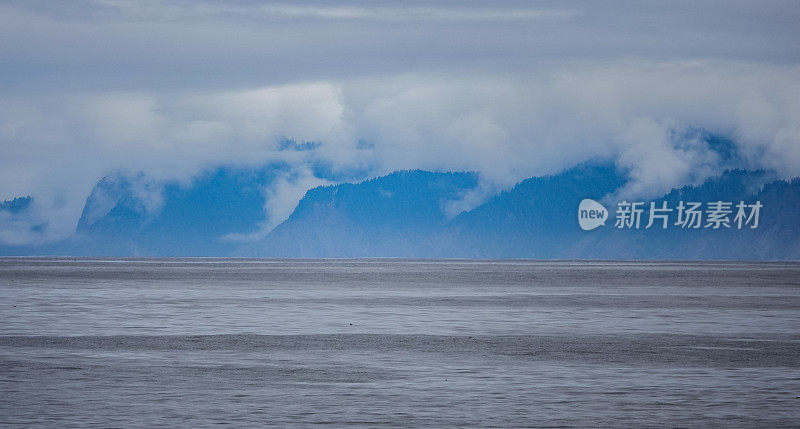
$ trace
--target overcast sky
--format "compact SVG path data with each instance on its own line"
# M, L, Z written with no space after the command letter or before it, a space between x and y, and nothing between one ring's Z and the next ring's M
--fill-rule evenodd
M140 1L97 0L93 1L0 1L0 201L27 194L36 198L35 215L22 225L0 217L0 241L8 243L58 239L73 232L87 195L102 176L119 172L141 172L154 183L191 179L197 172L219 165L252 165L282 159L296 167L273 189L267 189L269 226L288 214L307 188L326 182L312 175L307 163L322 159L340 169L363 169L373 176L402 168L479 171L488 193L535 174L553 173L587 159L608 157L630 171L634 180L625 192L645 198L718 172L716 155L687 131L698 128L732 137L750 167L768 168L786 177L800 175L800 1L743 1L364 2ZM313 153L291 154L278 151L278 142L286 138L323 143ZM29 225L47 222L45 230L30 232Z

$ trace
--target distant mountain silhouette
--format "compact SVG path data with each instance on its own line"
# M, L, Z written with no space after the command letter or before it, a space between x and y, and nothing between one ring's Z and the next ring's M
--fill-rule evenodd
M31 204L33 200L29 195L25 197L17 197L11 200L5 201L0 201L0 212L5 212L11 215L16 215L21 213L25 211Z
M242 169L218 168L195 179L190 184L170 183L162 188L148 189L147 184L139 182L138 178L110 177L100 181L88 199L77 227L77 236L71 240L78 247L85 248L87 253L104 255L183 256L224 255L234 251L241 243L223 239L230 234L245 234L255 231L265 219L263 189L274 177L274 171L268 168L258 169Z
M262 255L292 257L363 257L406 256L423 257L437 255L441 244L435 242L437 235L448 223L444 204L459 199L478 185L478 176L473 173L438 173L416 170L398 172L357 184L345 184L316 188L308 191L289 218L275 229L263 240L243 249L242 254L253 256Z
M560 257L564 251L586 235L577 225L577 205L584 198L601 199L618 189L626 183L626 178L611 164L596 165L583 164L556 175L526 179L508 191L501 193L475 209L457 217L442 236L452 241L451 250L454 256L464 257L495 258L541 257L546 258Z
M663 259L800 259L800 179L776 180L766 172L732 169L697 186L684 186L654 200L659 207L664 201L673 209L681 202L762 202L758 228L687 229L676 226L671 218L669 228L645 228L648 213L644 213L640 229L619 229L614 227L617 195L629 179L611 163L587 163L550 176L529 178L461 214L452 210L480 190L478 173L462 172L401 171L361 182L318 187L307 191L291 215L262 239L246 242L227 239L231 234L252 235L264 225L265 188L278 176L281 166L247 169L219 168L206 173L188 183L171 183L151 190L143 177L108 177L100 181L87 201L74 237L48 245L0 246L0 253L142 256L367 257ZM611 214L605 225L591 231L583 231L577 223L577 206L584 197L602 202ZM0 216L24 216L33 200L27 196L0 203ZM724 153L726 146L724 141L719 144Z
M356 185L348 184L310 190L290 218L259 242L245 249L246 255L313 257L358 257L381 256L407 257L652 259L800 259L800 179L771 181L763 171L731 170L700 185L681 187L656 200L659 208L664 200L673 210L681 200L707 203L720 200L733 203L761 201L760 226L756 229L686 229L674 225L674 218L667 229L645 229L648 213L644 213L641 229L618 229L614 227L616 206L608 205L611 216L605 226L593 231L582 231L577 224L577 205L584 198L607 200L627 182L613 165L584 164L556 175L528 179L471 210L447 220L441 202L458 197L474 185L475 177L417 171L397 173Z

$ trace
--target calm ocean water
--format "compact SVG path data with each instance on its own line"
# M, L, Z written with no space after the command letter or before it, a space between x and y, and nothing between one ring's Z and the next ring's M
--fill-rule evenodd
M136 259L0 258L0 423L64 427L176 425L198 427L227 423L237 426L330 424L342 426L525 426L626 427L657 426L707 427L798 426L800 419L800 263L686 263L345 260Z

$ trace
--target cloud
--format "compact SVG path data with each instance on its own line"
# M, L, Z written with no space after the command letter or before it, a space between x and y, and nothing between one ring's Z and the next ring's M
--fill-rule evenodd
M328 142L334 147L342 141L341 107L333 85L312 83L299 86L282 86L241 91L211 91L200 94L169 94L118 92L73 95L68 97L8 97L0 102L0 201L20 195L33 195L36 215L30 221L39 224L43 218L47 226L39 234L42 240L64 238L73 232L83 209L83 203L99 179L112 173L130 177L145 174L149 182L187 181L205 169L219 165L259 165L274 161L299 162L308 155L280 150L279 143L283 138L316 139ZM150 185L151 190L158 191L158 186Z
M198 172L216 165L256 165L283 161L297 168L267 192L271 227L286 216L305 188L321 183L306 167L310 161L323 161L337 171L373 166L366 174L380 174L399 169L466 170L479 172L492 189L503 189L528 176L552 173L590 159L616 159L635 179L625 191L631 196L653 196L679 185L699 182L720 169L714 152L685 130L697 128L733 137L750 166L773 169L785 176L800 176L800 108L800 70L794 67L762 66L694 62L680 65L645 63L587 65L573 70L562 70L539 76L467 76L457 79L435 74L325 82L225 91L158 93L108 93L74 96L67 99L44 97L5 100L0 109L10 113L0 119L2 146L0 198L29 194L35 197L42 217L48 220L53 238L69 234L95 181L113 171L143 172L152 180L190 180ZM323 143L311 151L283 151L279 143L286 138ZM358 141L372 142L368 149L359 148Z
M265 196L266 203L265 210L267 214L267 223L261 228L261 236L265 235L279 224L287 219L307 190L316 187L331 184L328 181L315 177L311 170L308 166L302 166L289 173L280 177L268 188Z
M468 209L493 193L531 175L554 173L584 160L615 159L635 180L623 191L630 195L655 195L670 187L700 181L720 168L716 154L689 131L698 128L732 138L747 166L771 169L786 177L800 175L800 28L800 9L795 2L587 2L540 2L534 7L516 2L468 2L424 1L411 3L195 1L83 1L68 3L36 1L0 3L0 155L0 201L27 194L36 198L28 220L0 221L0 235L16 241L52 240L71 235L90 191L100 178L109 174L144 175L151 191L166 181L188 181L204 170L221 165L261 165L276 161L290 166L288 174L265 191L270 228L307 187L323 181L306 166L321 163L334 172L356 172L365 177L400 169L467 170L480 172L482 187L459 204L449 204L447 211ZM312 151L281 150L284 139L319 143Z
M255 241L264 237L277 226L288 218L294 210L298 203L308 190L318 186L329 185L330 181L316 177L308 164L300 164L288 171L281 171L277 176L264 190L265 206L265 221L255 232L244 234L234 233L223 236L220 240L231 241Z
M619 158L630 166L645 162L666 170L671 159L675 168L687 171L680 179L691 179L688 172L709 163L707 149L689 143L680 131L696 127L735 138L752 165L773 167L786 176L800 174L800 165L780 162L797 156L800 146L778 142L798 140L797 92L800 87L800 69L793 67L740 65L732 63L703 62L673 63L626 62L622 63L584 64L538 76L505 76L498 78L469 77L460 79L430 76L407 76L366 84L359 82L345 92L347 105L357 119L359 137L376 142L377 155L391 168L471 169L479 171L496 182L510 183L533 174L550 173L590 158ZM748 109L754 96L763 103L752 116L742 114L742 109ZM677 183L665 172L652 182L670 186ZM786 152L776 157L769 149L777 147Z
M649 118L636 117L632 119L622 134L616 137L620 145L617 164L627 171L630 180L616 195L617 200L656 197L674 187L690 184L697 184L712 175L720 173L719 156L698 135L688 136L683 133L676 133L676 127L668 123L661 123Z
M533 73L543 67L560 67L574 61L598 61L634 58L652 61L716 60L796 65L800 58L798 21L800 9L794 1L755 2L743 0L678 2L584 1L538 1L535 7L516 1L424 1L413 2L313 1L289 2L211 1L104 1L82 0L63 2L32 0L0 3L0 38L3 42L0 87L5 93L86 90L150 90L240 88L417 72L438 72Z
M267 16L282 15L290 17L347 20L410 21L416 22L428 20L459 21L527 20L562 18L570 16L570 12L556 9L516 8L499 9L470 7L421 7L417 5L409 5L397 7L389 7L382 5L367 7L319 5L311 6L281 5L266 5L257 10Z

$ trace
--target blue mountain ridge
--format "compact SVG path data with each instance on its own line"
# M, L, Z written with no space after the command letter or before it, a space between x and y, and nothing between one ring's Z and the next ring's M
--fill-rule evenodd
M649 202L645 202L640 229L615 228L615 207L608 207L612 212L606 227L586 233L584 238L574 243L559 256L564 258L613 259L665 259L780 260L800 258L800 215L800 178L789 181L773 180L765 171L749 171L737 169L724 171L722 175L710 178L699 186L684 186L654 200L657 208L664 202L674 211L680 201L705 203L719 201L732 202L734 207L740 200L749 205L759 200L763 206L760 212L758 229L752 229L746 226L742 230L735 227L715 229L702 227L697 229L685 228L675 225L676 216L673 212L668 227L664 230L658 225L649 229L645 228L648 220ZM735 216L735 206L734 211L729 218L732 222Z
M33 198L29 196L23 197L15 197L14 199L0 202L0 212L5 212L11 215L17 215L22 213L29 208L33 200Z
M437 173L416 170L397 172L360 183L321 187L309 190L288 219L269 233L265 239L241 249L240 255L254 256L258 255L288 257L378 257L401 256L428 257L438 255L439 244L435 242L438 232L447 226L448 222L444 206L449 201L456 201L478 185L478 175L474 173Z
M577 221L577 205L584 197L602 200L622 187L627 179L611 164L584 164L555 175L531 178L492 198L474 209L447 220L433 206L430 191L435 176L439 181L457 177L451 173L403 172L355 185L349 184L316 189L308 192L289 219L257 243L246 249L246 255L310 257L414 257L595 259L800 259L800 178L790 181L772 180L764 171L728 170L698 186L684 186L654 201L666 201L673 209L680 200L707 202L720 200L734 202L760 200L763 205L759 229L685 229L672 225L666 229L645 229L646 212L640 229L614 229L614 207L608 206L612 216L606 226L594 231L581 231ZM416 214L408 212L408 199L419 191L426 198ZM368 204L360 203L360 197L372 203L380 201L381 210L373 212ZM453 198L468 188L454 186L448 197ZM410 189L407 183L418 183Z
M800 259L800 179L778 180L766 172L733 168L696 186L682 186L655 200L675 207L679 201L762 201L759 229L688 230L677 227L630 230L614 228L614 208L607 200L627 183L627 175L609 162L586 163L553 175L529 178L468 211L452 216L446 207L465 198L479 186L479 174L467 172L400 171L361 182L318 187L307 191L289 218L261 239L251 243L227 239L232 234L251 234L259 230L264 221L265 188L289 167L275 164L257 168L222 167L210 170L188 183L169 183L151 190L143 177L109 176L100 181L88 199L74 236L60 242L35 246L0 246L2 254L47 254L113 256L248 256L271 257L407 257L644 259ZM605 226L592 231L582 231L577 224L577 204L586 197L605 202L612 217ZM0 203L0 214L23 216L33 200L27 197Z
M77 239L94 252L101 254L180 256L185 255L192 256L226 254L234 250L238 243L222 240L226 234L249 233L264 220L264 188L273 178L275 171L268 169L242 169L218 168L201 175L190 184L168 183L161 189L146 189L146 185L136 184L136 178L108 177L100 181L88 199L82 215L77 226ZM143 198L154 199L157 206L149 209L142 201L141 193L150 194Z

